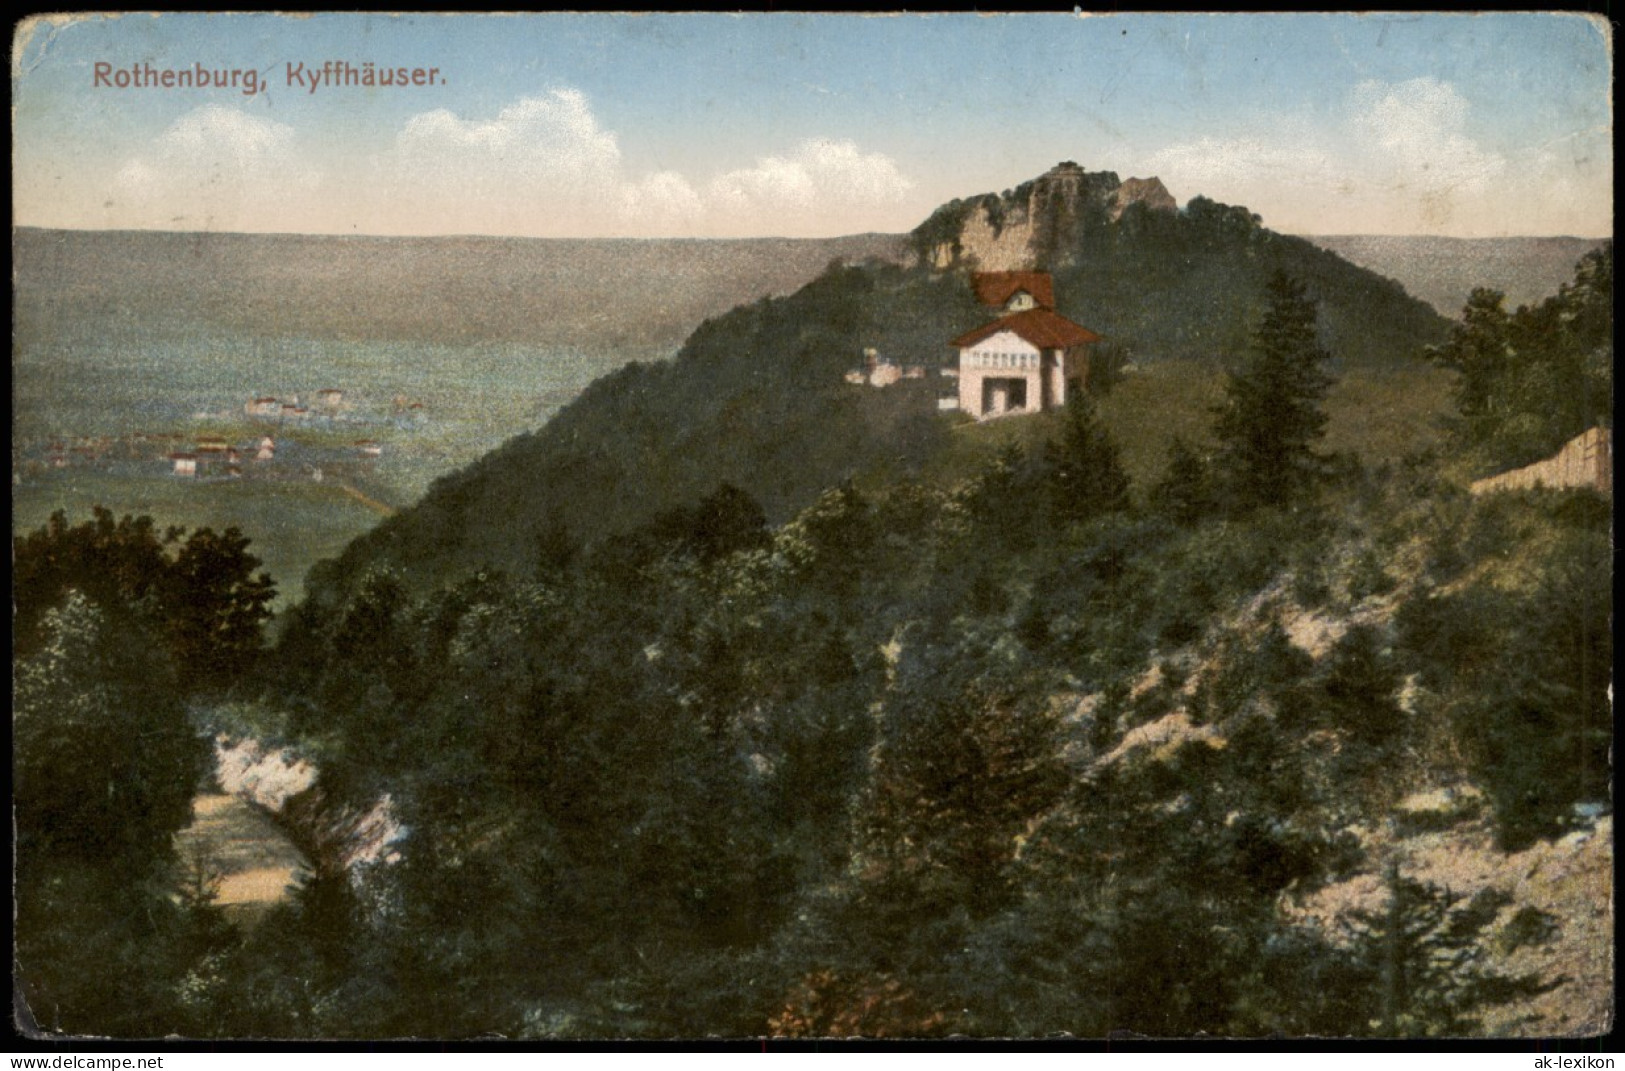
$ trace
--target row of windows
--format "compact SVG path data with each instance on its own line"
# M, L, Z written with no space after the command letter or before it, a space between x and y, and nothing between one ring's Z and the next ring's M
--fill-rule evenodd
M1031 353L992 353L977 351L972 351L970 355L972 367L999 368L1035 369L1038 365L1038 355Z

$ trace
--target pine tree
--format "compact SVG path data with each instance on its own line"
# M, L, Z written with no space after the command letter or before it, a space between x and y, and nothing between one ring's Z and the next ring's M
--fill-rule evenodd
M1368 991L1370 1029L1385 1036L1450 1036L1475 1032L1482 1027L1474 1012L1548 992L1563 980L1545 981L1536 973L1508 975L1494 968L1484 935L1511 897L1501 891L1485 888L1464 905L1462 894L1404 877L1392 861L1385 869L1386 904L1376 910L1353 910L1344 925L1351 939L1354 956L1372 982Z
M1456 438L1477 452L1485 472L1520 465L1545 456L1589 427L1612 422L1612 329L1613 257L1611 243L1589 253L1576 265L1574 282L1564 284L1557 295L1508 313L1501 292L1475 288L1445 343L1427 350L1428 359L1459 374L1453 392L1460 416Z
M1243 367L1231 373L1225 386L1226 400L1216 411L1215 437L1218 441L1217 474L1234 505L1241 509L1289 504L1311 488L1324 472L1325 458L1314 447L1324 435L1328 419L1321 405L1334 380L1322 369L1330 354L1317 342L1317 305L1301 284L1278 272L1268 285L1269 307L1253 336L1251 356Z
M1214 496L1208 460L1181 437L1176 436L1171 446L1168 467L1162 480L1153 487L1149 496L1153 506L1180 526L1192 526L1216 511L1218 504Z
M1504 296L1501 292L1485 288L1475 288L1463 309L1460 321L1454 325L1446 343L1426 350L1430 360L1459 374L1454 390L1454 400L1466 426L1464 430L1469 441L1485 440L1504 417L1510 401L1506 393L1514 360L1511 319L1504 306Z
M1066 522L1082 521L1103 513L1124 510L1129 504L1129 478L1123 468L1117 446L1100 420L1089 397L1081 392L1073 392L1068 399L1059 436L1047 444L1045 458L1051 501L1055 516Z
M1018 835L1058 801L1068 782L1060 726L1051 711L930 660L898 670L902 683L883 715L878 741L870 756L870 783L857 811L859 873L864 874L868 896L887 901L901 896L914 913L927 901L943 912L962 906L981 916L1007 902L1014 889L1012 867L1019 853Z

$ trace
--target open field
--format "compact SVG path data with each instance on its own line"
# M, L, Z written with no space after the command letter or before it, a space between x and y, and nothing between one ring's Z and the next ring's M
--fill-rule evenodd
M1119 447L1137 495L1141 495L1163 476L1174 437L1179 436L1196 446L1207 441L1214 407L1223 400L1223 373L1211 364L1182 361L1163 361L1144 366L1128 376L1098 403L1100 415ZM1391 370L1356 370L1341 376L1326 400L1330 420L1324 449L1357 454L1367 465L1395 461L1441 442L1440 419L1450 413L1450 374L1428 366ZM953 448L940 457L928 475L935 482L950 482L972 474L980 463L1011 442L1035 450L1056 434L1059 412L958 425Z
M238 527L250 536L280 588L279 606L300 596L306 571L376 523L383 513L415 502L434 479L473 460L520 431L538 426L597 377L642 354L491 343L460 347L438 344L235 338L219 335L185 340L96 340L61 338L14 357L13 530L29 531L59 508L82 520L96 504L118 513L149 514L162 525ZM176 478L166 456L212 439L240 450L242 480ZM296 420L252 418L243 409L255 397L308 400L323 388L343 390L343 408L330 417L312 414ZM276 444L274 461L253 461L257 445L266 436ZM222 477L225 464L205 462L201 475ZM374 443L380 456L362 458L358 442Z

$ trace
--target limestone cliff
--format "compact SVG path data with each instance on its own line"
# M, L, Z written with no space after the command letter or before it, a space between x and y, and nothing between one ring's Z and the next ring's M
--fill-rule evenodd
M1171 212L1177 211L1177 203L1160 179L1154 176L1147 179L1130 178L1123 181L1114 194L1110 218L1115 222L1131 204L1143 204L1153 210Z
M335 802L319 783L317 767L288 748L270 748L253 739L235 740L221 735L215 742L216 777L225 793L243 800L270 816L312 862L317 871L344 873L359 893L371 871L399 860L398 845L409 833L396 814L391 797L383 795L364 808Z
M916 253L939 270L965 265L984 270L1054 269L1064 263L1091 235L1118 221L1131 205L1142 204L1152 211L1176 212L1177 203L1158 177L1120 180L1115 172L1088 172L1074 162L1064 161L1038 178L1002 194L987 194L946 204L912 234Z

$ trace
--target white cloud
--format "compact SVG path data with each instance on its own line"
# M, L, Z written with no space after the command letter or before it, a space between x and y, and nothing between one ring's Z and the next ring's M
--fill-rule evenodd
M1311 124L1288 114L1272 115L1241 137L1206 137L1161 149L1149 161L1171 185L1253 208L1274 228L1296 232L1503 233L1514 211L1522 213L1515 229L1525 233L1560 224L1536 218L1542 206L1509 198L1510 167L1507 158L1474 138L1470 130L1470 102L1451 84L1431 77L1393 83L1363 82L1354 89L1341 122ZM1561 168L1555 167L1541 181L1554 187L1566 181Z
M293 128L279 122L249 115L237 109L219 105L206 105L176 120L157 141L161 150L197 159L219 154L227 155L245 168L287 151L293 139Z
M383 193L381 212L402 209L405 229L543 235L648 234L826 234L875 227L885 211L897 205L912 185L888 156L864 152L851 140L819 139L804 141L786 154L761 157L755 164L700 181L667 169L638 176L628 174L615 134L601 128L585 95L574 89L558 89L508 105L493 120L468 119L443 109L413 116L401 130L395 146L376 160L373 187Z
M615 135L600 129L582 93L561 88L541 97L524 98L503 109L494 120L463 120L445 108L420 114L409 120L397 139L396 152L408 166L428 169L431 174L459 179L518 178L532 183L593 180L613 173L620 163L620 154Z
M104 207L125 226L157 226L205 229L276 229L274 221L297 218L299 204L321 183L320 172L299 160L294 149L294 131L289 125L213 103L181 116L139 153L126 159L114 174Z
M777 213L787 210L857 210L900 203L913 185L887 156L877 153L864 154L851 140L806 140L787 155L762 158L754 167L732 171L716 177L709 186L714 208L733 213Z
M1253 136L1224 139L1206 136L1194 142L1166 147L1151 157L1152 166L1160 172L1176 173L1181 187L1205 190L1215 182L1263 183L1302 182L1324 185L1337 183L1341 173L1329 153L1323 148L1296 141L1284 143Z
M705 207L701 198L685 178L676 172L664 171L647 176L643 181L623 184L620 188L618 210L621 218L647 232L666 232L689 233L697 227L705 215Z
M109 226L436 234L469 233L550 236L659 236L819 235L905 228L915 221L897 216L914 184L889 157L840 138L812 138L744 166L696 176L667 169L636 172L626 164L616 133L603 127L583 92L559 88L511 102L487 118L441 109L416 114L403 123L385 149L364 157L322 156L323 168L311 163L320 147L302 141L292 126L238 108L210 105L187 113L116 167L104 204Z
M429 232L543 234L548 220L562 216L588 219L601 228L605 214L604 198L620 181L620 152L615 135L600 128L584 96L573 89L556 89L542 96L519 99L488 119L463 118L444 108L414 115L400 130L392 147L372 161L373 175L365 185L377 193L360 228Z
M1476 144L1466 133L1469 102L1451 85L1432 78L1420 78L1392 85L1365 81L1355 91L1356 127L1381 167L1385 165L1396 185L1408 185L1431 192L1482 190L1505 169L1506 160Z

